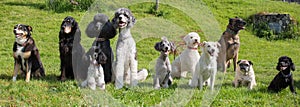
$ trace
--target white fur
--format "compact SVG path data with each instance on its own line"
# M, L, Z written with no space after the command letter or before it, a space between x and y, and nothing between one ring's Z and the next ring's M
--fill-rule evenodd
M193 73L195 70L196 65L199 60L200 56L198 51L197 49L200 42L200 38L198 34L194 32L192 32L190 33L184 37L184 41L185 41L187 47L186 48L172 63L172 71L171 76L174 77L180 78L181 77L186 77L187 73L190 72L193 76ZM193 48L195 49L190 49Z
M256 83L254 71L252 65L250 65L249 72L246 74L245 74L241 72L239 64L238 64L235 74L235 78L233 82L235 87L238 87L240 85L244 86L244 85L248 86L248 89L252 90L255 85L256 87Z
M97 62L91 58L91 57L90 55L90 60L91 62L88 68L88 70L87 79L81 83L81 86L84 87L88 86L93 90L97 89L96 88L97 85L101 90L105 90L104 72L102 67L99 63L99 65L96 65Z
M113 73L115 80L115 85L116 89L121 89L124 85L124 81L131 86L136 86L138 83L139 78L143 80L147 78L141 78L141 76L144 77L148 77L144 75L147 75L148 73L144 71L138 73L138 62L136 58L137 53L135 40L133 38L131 34L130 29L134 24L135 23L135 19L131 12L127 9L125 8L121 8L116 11L115 16L113 19L113 23L115 27L119 28L119 37L117 42L116 51L116 60L113 64ZM125 14L129 17L124 17L126 16L123 14ZM120 22L124 22L125 23L120 23Z
M209 86L212 91L214 87L215 76L217 72L217 58L219 50L218 49L219 44L216 42L204 42L204 46L202 49L202 53L198 63L197 63L195 71L189 85L192 87L197 87L198 85L201 91L203 88L203 84L206 80L208 83ZM208 79L209 81L207 81Z

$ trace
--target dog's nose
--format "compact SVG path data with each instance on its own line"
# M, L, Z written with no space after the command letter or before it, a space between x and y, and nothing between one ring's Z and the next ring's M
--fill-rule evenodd
M123 17L119 16L119 20L122 20L122 18Z

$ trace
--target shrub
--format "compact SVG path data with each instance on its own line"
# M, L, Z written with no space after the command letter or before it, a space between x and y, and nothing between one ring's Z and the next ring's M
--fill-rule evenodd
M79 3L76 5L71 3L70 0L46 0L46 8L50 10L53 10L54 12L63 13L61 12L74 11L84 11L88 10L88 9L94 1L95 0L73 0Z

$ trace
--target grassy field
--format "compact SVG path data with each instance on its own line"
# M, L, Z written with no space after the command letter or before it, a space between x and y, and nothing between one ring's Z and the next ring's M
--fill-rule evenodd
M300 105L300 95L294 96L286 89L279 93L269 93L266 89L272 79L278 72L275 68L278 57L285 55L290 56L293 60L296 66L296 70L293 74L297 91L299 94L300 82L300 57L298 54L300 51L300 44L299 40L292 40L268 41L264 39L258 38L247 29L240 32L241 46L239 57L241 59L247 59L254 62L254 68L258 85L251 91L244 87L236 88L232 87L231 83L234 78L233 68L230 67L224 78L220 77L216 87L221 89L212 94L207 90L192 89L186 86L188 79L175 80L175 84L168 89L154 90L152 86L153 67L155 63L155 59L159 56L159 52L156 52L153 47L161 36L166 36L171 40L177 43L182 42L180 38L188 33L194 31L201 35L201 41L217 41L225 29L228 22L228 18L238 16L245 19L251 15L260 12L270 12L289 13L296 20L300 23L300 5L268 0L202 0L189 0L185 1L177 0L161 0L160 11L154 15L152 10L153 4L145 1L155 1L153 0L143 0L137 1L125 0L120 0L106 1L98 0L88 12L67 12L57 13L46 9L45 1L37 0L1 0L0 3L0 28L2 41L0 44L0 106L89 106L93 105L124 106L198 106L212 104L209 106L286 106L288 107ZM58 34L61 22L66 16L73 16L80 24L80 28L82 32L82 43L86 48L91 45L92 39L86 37L84 33L85 27L96 12L92 10L96 8L98 4L102 11L112 18L115 8L126 7L131 9L137 20L136 24L132 29L133 36L137 42L139 66L139 69L146 68L150 71L150 75L146 81L140 83L139 87L115 90L113 84L108 84L106 91L83 89L79 88L76 80L71 80L64 82L57 81L56 78L60 74L59 65L60 65L58 48ZM14 41L13 26L19 23L27 24L33 27L33 36L40 51L42 61L46 70L46 77L39 80L34 78L28 83L24 82L24 77L19 77L16 82L12 82L13 65L12 46ZM113 48L115 48L116 41L116 36L112 41ZM172 54L169 59L173 60Z

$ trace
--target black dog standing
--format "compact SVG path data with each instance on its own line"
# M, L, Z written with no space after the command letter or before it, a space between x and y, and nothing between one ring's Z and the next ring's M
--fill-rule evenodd
M295 66L291 58L286 56L283 56L279 58L278 63L276 68L279 72L274 78L268 87L268 90L271 91L275 92L279 92L283 89L284 89L289 86L290 90L293 94L297 94L296 93L294 86L294 82L291 70L293 71L295 70Z
M110 39L114 37L115 37L116 33L116 29L115 29L107 16L103 14L96 14L93 21L89 23L88 28L87 26L86 32L87 36L92 38L95 37L97 37L96 38L92 45L95 46L96 46L96 52L102 52L103 52L107 59L108 60L104 61L100 58L97 59L99 63L101 63L104 70L104 74L105 80L106 83L111 82L112 76L112 69L113 53L110 44ZM94 51L95 50L91 48L87 53L87 55L91 55ZM98 53L100 54L97 56L101 57L102 54Z
M59 43L60 59L61 63L60 67L61 71L61 74L59 78L62 81L66 80L68 78L74 79L74 73L77 73L75 72L80 71L79 66L80 64L84 64L86 63L81 63L82 61L81 59L84 54L84 50L80 43L81 37L80 38L81 34L78 24L73 17L69 16L67 16L63 21L61 25L61 28L59 34Z

